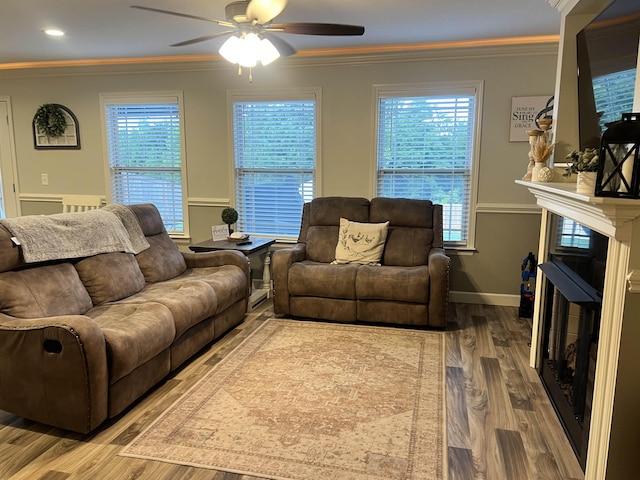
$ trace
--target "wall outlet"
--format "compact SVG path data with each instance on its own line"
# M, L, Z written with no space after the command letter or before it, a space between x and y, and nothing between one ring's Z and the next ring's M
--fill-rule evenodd
M47 185L49 184L49 180L48 175L49 174L43 173L41 175L41 181L42 185Z

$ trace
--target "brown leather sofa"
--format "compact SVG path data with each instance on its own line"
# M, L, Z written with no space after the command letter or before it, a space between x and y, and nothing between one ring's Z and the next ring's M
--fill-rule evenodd
M315 199L304 205L301 228L297 244L291 248L276 250L271 257L274 286L274 310L276 314L344 322L366 322L418 326L445 327L448 301L450 260L443 249L442 206L427 200L384 198L323 197ZM351 263L333 264L336 254L341 218L363 223L375 223L390 222L380 265Z
M150 204L130 206L150 247L136 254L119 252L102 253L94 256L25 264L23 252L11 240L12 233L0 225L0 409L43 423L82 433L92 431L106 419L116 416L195 353L244 319L250 291L249 270L246 258L240 252L181 253L168 235L156 207Z

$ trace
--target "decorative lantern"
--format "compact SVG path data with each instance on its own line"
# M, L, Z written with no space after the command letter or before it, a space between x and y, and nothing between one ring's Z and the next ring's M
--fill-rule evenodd
M595 189L595 196L630 198L640 198L640 113L624 113L620 121L612 123L602 136Z

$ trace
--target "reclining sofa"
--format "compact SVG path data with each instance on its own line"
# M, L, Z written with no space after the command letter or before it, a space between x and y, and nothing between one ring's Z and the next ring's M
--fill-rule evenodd
M445 327L448 299L450 259L443 250L442 206L427 200L385 198L321 197L304 204L300 234L296 244L291 248L277 250L272 255L272 269L274 285L274 313L288 316L346 322L365 322L416 326ZM349 258L349 253L365 242L378 245L380 256L378 261L355 252L353 258ZM387 230L381 239L370 229Z
M245 256L239 252L181 253L167 233L158 211L152 203L121 208L128 210L146 246L136 254L119 251L107 252L78 258L60 245L63 258L29 263L25 261L25 244L2 224L0 231L0 409L46 424L82 433L90 432L108 418L116 416L195 353L244 319L249 295L249 268ZM59 215L64 221L104 216L111 217L100 211ZM84 239L73 248L79 252L91 246L91 226L77 236ZM102 228L96 235L103 236L118 229ZM42 219L59 216L31 216L36 225Z

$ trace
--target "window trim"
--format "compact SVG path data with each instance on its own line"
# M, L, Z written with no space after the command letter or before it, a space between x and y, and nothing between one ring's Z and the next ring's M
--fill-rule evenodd
M177 239L190 239L190 228L188 202L187 164L186 153L184 103L182 91L160 91L156 92L129 92L99 93L103 146L103 161L105 176L106 197L108 203L112 203L111 182L111 167L109 157L106 118L106 104L134 104L177 103L180 119L181 176L182 192L183 232L169 232L170 236Z
M227 91L227 116L228 150L227 154L229 171L230 205L235 207L236 203L234 134L233 106L235 102L257 102L315 100L316 112L316 154L315 177L315 198L322 197L322 88L318 87L304 88L260 89L233 89ZM297 236L284 236L252 234L253 236L275 238L280 242L289 242L297 240Z
M483 96L484 81L480 80L463 81L433 82L401 84L374 84L372 98L372 133L370 191L370 197L377 197L379 104L380 99L407 96L454 95L460 95L462 90L473 90L475 94L475 111L473 145L469 199L469 220L466 244L445 242L445 248L455 250L475 250L476 227L477 221L477 201L479 177L480 149L481 132L483 105Z

